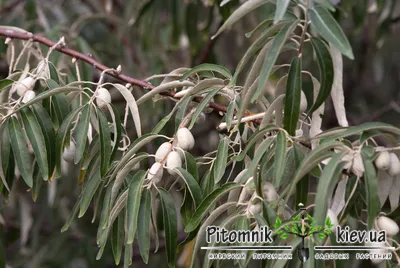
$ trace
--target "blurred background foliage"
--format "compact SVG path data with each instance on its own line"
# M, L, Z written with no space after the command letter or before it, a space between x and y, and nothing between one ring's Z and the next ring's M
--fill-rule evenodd
M123 72L137 78L144 79L155 74L167 73L178 67L189 67L208 62L222 65L233 71L253 39L244 36L259 23L271 5L266 5L247 16L230 30L212 40L212 36L227 17L243 1L232 0L220 8L220 0L26 0L0 0L0 24L18 27L55 41L65 35L67 46L82 52L111 67L122 66ZM110 246L99 262L95 260L97 246L95 241L97 224L92 224L89 215L77 220L67 233L59 233L79 193L76 178L78 173L70 166L63 174L64 178L48 185L35 203L22 186L15 184L8 200L2 198L0 214L1 240L0 265L4 264L4 256L11 267L114 267ZM400 4L398 0L331 0L338 7L334 15L344 29L352 45L355 56L354 62L345 59L344 74L344 86L348 119L351 125L372 121L383 121L399 126L400 100L400 51L399 47L400 29ZM197 138L195 152L203 154L216 148L219 139L215 127L221 117L217 113L205 122L197 125L193 131ZM172 103L163 101L143 107L141 113L147 115L143 128L149 131L172 107ZM82 80L98 81L99 73L92 66L82 63L80 67L83 75ZM0 45L0 78L7 77L6 47L3 39ZM337 126L332 105L328 103L324 117L324 129ZM64 63L72 59L59 60L65 55L53 52L51 62L58 62L58 68L73 76L73 71ZM162 244L158 253L152 254L148 267L165 264ZM135 249L133 266L140 267L141 263L140 255ZM123 113L124 101L115 97L113 101ZM134 94L137 98L144 93L135 87ZM150 153L157 148L146 148ZM180 264L184 266L186 260L180 260ZM152 80L156 85L158 80Z

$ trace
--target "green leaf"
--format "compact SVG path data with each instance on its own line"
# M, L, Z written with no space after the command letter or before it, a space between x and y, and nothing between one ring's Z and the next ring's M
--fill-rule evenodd
M139 110L135 99L132 93L124 86L120 84L112 84L121 94L124 98L129 107L130 111L132 115L136 131L138 137L142 137L141 127L141 123L140 119Z
M285 14L290 2L290 0L277 0L276 7L275 15L274 20L274 24L278 23L282 19Z
M287 143L286 136L284 132L280 131L277 135L276 142L276 149L274 157L274 186L277 187L281 185L282 179L284 173L284 169L286 164L286 155Z
M193 127L196 122L196 121L200 114L209 102L223 87L215 87L214 89L205 96L197 107L192 117L191 124L190 122L189 129L190 129Z
M131 266L132 262L132 257L133 245L125 245L124 258L124 268L127 268Z
M247 179L251 177L257 168L260 161L264 155L266 151L270 148L271 145L274 140L271 138L266 138L268 139L264 139L262 143L259 145L255 152L253 159L252 159L247 171L244 175L242 179L244 180L242 181L247 181Z
M61 232L63 232L67 231L72 223L72 222L76 216L79 210L80 206L81 198L79 198L72 209L70 214L67 219L65 224L64 225L61 230Z
M176 170L177 174L183 179L193 199L196 208L199 204L200 204L203 198L203 195L200 187L198 183L189 172L182 168L178 167Z
M59 129L56 138L56 146L55 144L56 150L56 173L55 177L60 177L61 175L61 159L63 151L65 141L67 136L69 136L70 131L72 123L75 117L80 111L83 107L83 105L75 110L71 111L69 115L66 117Z
M309 112L308 113L310 114L320 107L326 100L329 96L331 92L333 83L334 73L333 66L333 62L328 48L326 44L320 39L314 36L311 40L312 45L316 55L319 68L320 78L320 83L321 83L319 92L317 97Z
M198 172L197 163L195 159L189 152L185 151L185 160L187 168L187 170L193 177L196 181L199 181L199 177Z
M90 105L85 105L80 116L77 124L74 130L76 145L75 155L74 160L75 164L76 164L81 160L84 153L86 147L87 135L89 126L90 114Z
M22 177L27 185L31 188L33 184L32 173L31 163L32 164L27 145L25 141L25 137L22 131L21 126L19 122L16 117L11 117L8 121L8 131L12 149L17 165Z
M328 130L321 133L314 138L316 139L329 138L329 140L339 139L344 138L349 136L358 135L365 131L371 131L378 130L384 133L390 133L395 135L400 136L400 128L395 127L389 124L377 122L369 122L357 126L345 127L340 127Z
M293 176L290 187L286 188L281 195L282 197L286 194L291 194L299 180L301 179L323 160L335 154L329 150L335 148L339 148L344 146L342 142L333 141L331 142L323 143L314 150L309 153L303 160Z
M368 220L367 218L368 229L371 229L374 225L375 218L376 218L380 211L380 200L378 194L378 182L375 168L373 164L373 160L369 155L367 151L369 147L363 147L361 151L362 155L363 162L365 170L364 173L364 179L366 192L366 196L368 212L367 214Z
M116 266L117 265L119 265L121 258L122 252L122 248L124 241L124 231L125 233L124 226L124 215L122 212L117 218L117 223L114 223L111 233L111 240L112 250Z
M269 38L271 37L278 32L285 26L287 26L289 22L285 21L276 24L264 31L251 45L247 50L245 54L240 61L237 66L231 83L235 83L236 82L239 75L247 63L251 58L254 54L267 45L269 45Z
M150 247L150 230L151 208L151 193L149 189L145 189L142 194L140 206L139 211L139 217L137 233L138 244L139 248L140 254L144 262L144 263L148 264L149 253Z
M229 28L236 22L249 13L267 2L266 0L249 0L244 3L229 16L229 17L219 29L215 35L211 37L213 39L216 37L225 30Z
M283 119L284 126L287 131L291 136L295 136L296 128L298 121L300 113L300 101L301 97L302 77L302 61L301 57L295 57L292 61L287 81L286 90L284 112L284 121Z
M42 100L46 99L57 94L68 92L81 91L80 87L64 86L63 87L59 87L51 90L47 90L39 94L33 99L15 109L13 113L15 113L26 107L27 107Z
M314 0L316 4L317 3L321 5L322 6L323 6L328 9L332 11L335 11L335 8L330 0Z
M118 150L119 144L122 134L122 126L120 116L118 111L114 105L110 104L110 105L112 108L114 115L115 122L113 122L113 128L114 126L117 133L113 133L114 137L113 141L114 143L113 149L110 158L110 163L112 162Z
M35 203L36 202L40 192L41 187L43 183L43 180L39 171L39 167L37 164L34 166L33 177L32 195L32 198Z
M180 81L186 80L188 77L194 74L205 71L209 71L216 72L221 74L227 79L231 79L232 77L232 75L228 69L222 66L218 65L205 63L197 66L184 73L180 79Z
M236 188L241 187L241 185L231 182L229 182L216 189L207 196L200 204L196 210L192 218L188 224L185 228L185 232L191 232L196 229L208 211L217 200L223 196L223 195Z
M228 132L230 129L232 124L232 120L235 109L236 104L235 101L232 101L228 106L227 111L225 115L225 120Z
M14 81L10 79L3 79L1 80L0 81L0 93L2 90L3 89L14 83Z
M269 49L265 58L263 67L259 77L257 90L251 96L251 103L258 99L258 98L263 91L265 87L273 67L279 55L282 48L289 37L293 32L294 29L299 21L297 20L293 22L284 26L274 38L271 45L271 48Z
M49 179L47 149L43 133L41 128L33 112L29 109L23 109L20 113L23 121L25 130L28 138L31 144L38 164L43 178L46 182Z
M237 161L242 161L245 157L252 146L253 145L258 141L264 138L265 134L268 132L270 132L275 131L279 129L279 127L275 125L269 125L267 126L262 128L253 133L253 134L247 142L245 149L239 154L236 156L232 158L232 160Z
M90 204L93 197L101 182L100 170L97 168L95 171L89 178L85 184L82 194L82 200L80 206L80 211L78 217L79 218L81 218L86 212Z
M50 78L56 82L58 85L59 83L59 79L58 72L56 68L52 62L48 61L48 65L50 74Z
M48 170L48 174L52 176L55 166L56 162L56 158L54 142L56 139L56 135L53 126L53 124L49 115L45 109L39 104L34 104L32 107L36 118L41 128L44 138L46 145L47 150Z
M324 8L320 6L316 6L308 10L309 14L312 24L323 37L335 47L344 55L350 59L354 59L353 51L347 38L342 29L331 14Z
M141 170L136 173L132 179L132 181L129 186L127 209L128 220L127 237L127 241L126 239L127 244L132 244L134 240L137 227L141 196L143 183L146 175L146 172L143 170Z
M219 143L218 147L217 152L216 158L213 164L213 170L214 182L217 183L221 180L225 172L226 167L228 158L229 141L227 137L224 137Z
M111 148L111 138L107 120L102 111L98 109L96 109L98 118L100 139L100 145L101 167L101 175L103 178L108 170L110 160Z
M163 189L159 189L160 198L162 210L163 220L163 224L165 232L165 241L167 257L169 267L175 267L176 260L177 238L178 235L177 230L177 217L174 202L171 196L167 191Z
M314 218L318 225L324 225L328 208L328 200L327 196L331 196L336 183L342 171L344 163L340 160L344 154L342 153L333 155L329 162L324 168L320 178L319 177L318 183L315 200L316 208L315 207Z

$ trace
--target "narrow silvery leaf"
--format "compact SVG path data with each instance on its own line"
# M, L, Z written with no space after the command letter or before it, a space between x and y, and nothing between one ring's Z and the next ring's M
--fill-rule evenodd
M130 267L132 263L133 246L134 245L125 245L124 254L124 266L122 267L126 268Z
M199 205L203 198L203 195L200 186L190 173L184 169L179 167L178 169L177 167L177 173L184 181L193 199L196 208Z
M48 148L46 145L42 130L33 112L29 109L24 109L20 111L23 122L25 130L31 144L38 164L43 178L46 182L49 178L49 174L47 152Z
M199 72L208 71L220 73L222 75L226 78L228 79L232 78L232 75L228 69L224 67L219 65L213 64L204 63L204 64L199 65L189 70L185 73L184 73L180 79L180 81L182 81L186 79L190 76Z
M121 159L114 170L110 177L110 181L114 179L119 171L127 164L132 157L136 154L138 150L156 138L161 136L152 133L148 133L137 139L133 142L126 153Z
M39 123L42 130L46 145L47 151L47 157L49 165L48 172L51 176L54 171L55 166L56 162L56 151L54 147L54 142L56 138L56 135L53 126L53 124L49 115L45 109L39 104L35 104L31 107L34 113L36 118Z
M282 48L289 37L293 32L294 29L299 21L297 20L291 23L284 26L274 38L272 42L271 47L268 51L267 55L265 57L264 64L262 70L260 74L260 78L258 84L257 90L251 98L252 104L256 100L263 91L267 83L269 76L276 61L280 53Z
M97 114L99 126L100 144L101 167L101 175L103 178L108 169L109 164L110 160L111 148L111 138L110 131L108 126L108 122L106 118L101 110L97 109Z
M224 23L217 32L212 38L213 39L225 30L231 27L233 24L252 11L263 4L269 2L266 0L251 0L247 1L243 4L230 15L230 16Z
M140 254L144 262L144 263L148 264L150 245L150 236L151 204L151 193L149 189L145 189L142 194L140 206L139 211L137 234L138 243Z
M177 245L177 218L175 205L173 200L171 196L167 191L163 189L159 189L160 198L162 210L164 230L165 230L165 239L167 258L169 267L175 267L176 263L175 264Z
M213 174L215 183L218 183L222 178L225 172L226 167L228 158L229 141L227 137L225 137L220 142L218 146L216 158L213 165Z
M69 216L68 217L65 224L63 226L61 230L61 232L63 232L67 231L75 218L79 210L81 198L79 198L72 209Z
M122 247L124 243L124 214L120 214L117 218L117 219L112 228L111 240L112 250L114 258L115 264L119 265L121 259L122 251Z
M159 94L166 91L170 89L178 88L186 86L194 86L194 84L192 82L188 81L172 81L167 83L161 84L150 91L141 97L137 100L137 105L139 105L146 101L150 99L157 94Z
M285 189L284 192L289 195L293 193L296 183L301 179L323 160L330 157L334 153L329 150L335 148L339 148L344 146L342 142L334 141L331 141L323 143L314 150L309 153L303 160L293 176L292 182L291 186Z
M236 104L235 101L231 101L229 105L228 106L227 111L225 115L225 119L228 132L230 129L232 124L232 120L235 109Z
M191 124L190 122L189 128L191 129L194 125L196 122L196 121L200 114L206 106L211 100L223 87L214 87L216 88L212 88L212 90L205 96L196 109L192 117Z
M185 155L186 168L187 170L193 177L197 182L199 181L199 177L197 165L196 159L188 152L186 150Z
M391 209L391 211L393 211L398 208L399 204L400 194L400 177L398 174L395 179L393 183L393 185L389 194L389 198Z
M86 146L87 136L89 125L90 109L90 105L85 105L80 116L77 124L74 130L76 145L76 146L74 161L76 165L81 159L84 153Z
M214 203L225 194L238 187L241 187L241 185L231 182L227 182L229 183L224 184L220 187L216 189L207 196L200 204L196 210L192 218L188 224L185 228L185 232L190 232L196 229L206 214Z
M300 104L302 81L301 77L302 75L302 61L301 57L295 57L292 61L287 81L285 100L284 115L284 126L287 131L291 136L295 136L296 127L297 125L300 113Z
M284 171L285 166L287 143L286 136L284 132L280 131L277 135L276 142L276 149L274 157L274 186L276 187L281 185L281 183Z
M283 100L285 96L284 94L277 97L268 108L263 117L260 126L260 128L263 128L269 124L275 112L275 114L282 111L277 111L277 107L281 106L282 108L283 104Z
M260 161L265 153L270 147L273 141L273 139L264 139L257 148L254 155L253 159L251 161L247 171L244 176L243 179L246 180L251 177L257 168Z
M339 214L342 210L344 207L346 202L345 200L347 181L348 183L348 177L346 176L342 176L342 178L337 185L334 196L332 200L331 209L335 214L335 215L339 215Z
M330 54L329 49L323 41L315 37L313 37L311 42L317 58L319 68L320 78L320 83L321 85L317 97L314 96L314 102L308 113L312 113L322 105L323 105L326 100L330 94L332 89L334 77L334 68L332 59Z
M251 45L247 50L245 54L240 61L237 66L234 75L232 79L232 82L236 82L237 79L239 75L245 66L248 62L253 56L255 54L266 45L269 41L268 39L274 35L281 30L284 26L288 24L290 22L283 21L281 22L276 24L265 30Z
M317 3L326 8L332 11L335 11L335 8L333 4L336 4L341 1L339 0L340 1L336 0L314 0L315 2L316 3Z
M274 20L274 24L275 24L281 20L286 12L287 9L290 2L290 0L277 0L276 7L275 15Z
M325 106L324 102L312 113L311 120L311 124L309 134L309 138L313 138L317 135L323 131L321 130L322 124L322 116L324 112ZM314 103L319 93L320 88L320 84L316 78L312 77L313 89ZM313 151L318 144L318 140L313 139L312 141L311 139L311 148Z
M333 61L334 71L334 77L332 90L331 95L337 119L340 126L347 127L348 124L344 102L345 102L343 88L343 60L340 51L335 48L331 46L330 51L331 57Z
M131 183L129 186L128 199L127 203L128 223L127 238L126 240L127 244L132 244L134 240L137 227L138 223L138 217L139 213L140 201L142 190L143 181L144 181L146 173L145 171L141 170L134 175Z
M140 119L139 110L135 99L132 94L125 86L118 84L113 84L114 87L122 94L128 105L130 109L133 119L136 130L137 136L140 137L142 136L141 127L141 123Z
M344 164L341 159L344 153L335 154L324 168L320 178L319 177L318 183L315 202L316 206L315 208L314 217L318 225L324 225L328 208L328 200L332 195L334 187L338 178L341 174Z
M365 185L366 195L367 209L368 213L367 214L368 218L367 221L367 225L369 230L373 228L375 219L380 211L380 203L377 189L379 188L378 183L376 171L368 152L367 151L368 147L363 147L361 151L362 155L363 164L365 169L364 174Z
M25 137L22 131L21 126L19 122L16 117L11 117L8 121L8 131L12 149L17 165L21 175L25 182L31 188L33 184L31 162L31 158L28 151L28 148L25 141Z
M333 46L350 59L354 59L353 51L348 40L341 27L330 13L324 8L320 6L317 6L309 9L309 14L312 24L323 37L333 45Z
M112 187L111 196L111 204L113 203L119 191L129 172L132 171L136 164L145 159L149 156L147 153L143 152L139 153L126 164L117 174L116 178Z
M85 184L82 194L82 199L80 205L80 209L78 217L80 218L84 215L88 208L94 195L98 188L101 182L100 169L97 169L94 173L88 180Z

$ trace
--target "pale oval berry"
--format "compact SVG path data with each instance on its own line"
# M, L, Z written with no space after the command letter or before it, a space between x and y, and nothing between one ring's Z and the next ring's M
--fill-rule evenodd
M263 195L265 199L266 200L270 202L271 201L277 200L278 196L276 190L272 184L268 182L265 182L263 186Z
M257 203L255 204L251 204L248 209L251 214L261 214L262 208L261 203Z
M48 60L44 59L40 61L36 69L37 77L43 78L45 79L49 79L50 77L50 73L47 61Z
M308 105L306 97L303 91L301 89L301 95L300 108L300 112L302 113L306 111Z
M73 163L74 162L74 158L76 147L73 141L70 141L70 144L68 148L65 148L62 155L63 159L67 162Z
M300 129L298 129L295 131L295 135L296 137L300 137L303 136L303 131L300 127Z
M162 143L160 146L157 150L155 154L155 158L156 162L159 162L166 158L167 156L170 152L172 148L172 147L171 143L167 142Z
M388 236L395 236L399 231L399 227L396 222L389 218L384 216L380 216L377 220L377 226L378 226L380 230L384 230Z
M159 162L155 162L151 167L148 173L147 178L147 179L152 180L156 183L158 183L161 179L163 175L163 167L161 163Z
M179 128L176 134L177 140L177 146L182 149L186 151L191 149L194 147L195 141L193 136L189 129L185 128Z
M392 153L390 153L390 163L389 167L388 172L390 176L396 176L400 174L400 162L396 154Z
M383 170L387 170L390 166L390 156L389 152L385 151L381 152L380 152L378 156L375 160L375 164L377 168Z
M331 227L330 230L333 232L337 231L336 230L337 225L338 227L338 219L336 214L330 209L328 209L327 214L327 218L329 217L331 222L333 225L332 229Z
M167 172L172 175L176 174L175 173L174 169L180 167L182 167L182 161L180 156L178 152L174 151L168 154L166 165L167 169Z
M360 153L358 153L353 157L352 169L351 169L354 174L358 177L362 177L363 174L365 169L364 170L364 166L362 158Z
M96 95L96 102L98 106L99 107L101 108L106 107L106 103L111 103L111 96L109 92L106 88L101 87L97 90Z
M24 95L23 99L22 100L23 103L26 103L34 98L35 98L36 94L34 91L30 90L28 90Z
M32 90L35 84L35 79L29 76L29 77L24 78L23 80L16 83L15 86L16 91L19 96L23 96L26 91L31 90Z
M370 247L386 247L386 243L384 242L367 242L366 241L365 246ZM374 250L369 250L369 253L372 254L383 254L387 253L387 250L385 249L372 249ZM381 259L371 258L371 262L375 264L383 263L384 259ZM372 230L370 231L376 232L376 230Z

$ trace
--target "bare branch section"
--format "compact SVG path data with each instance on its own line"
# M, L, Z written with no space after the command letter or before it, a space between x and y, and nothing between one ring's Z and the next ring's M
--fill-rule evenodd
M37 42L44 45L48 47L53 47L56 43L42 36L33 34L28 32L22 32L6 29L0 28L0 36L8 37L12 39L27 40L32 40L33 42ZM72 49L66 47L58 46L54 49L60 52L92 65L96 69L102 71L109 70L110 68L90 57L84 54ZM142 88L147 90L151 90L155 87L151 84L141 80L123 74L119 74L116 72L106 72L106 74L111 76L119 80ZM210 101L209 106L213 109L226 114L227 109L226 106L216 103ZM174 99L178 99L173 92L164 92L160 94ZM192 99L197 102L201 102L203 98L199 96Z

